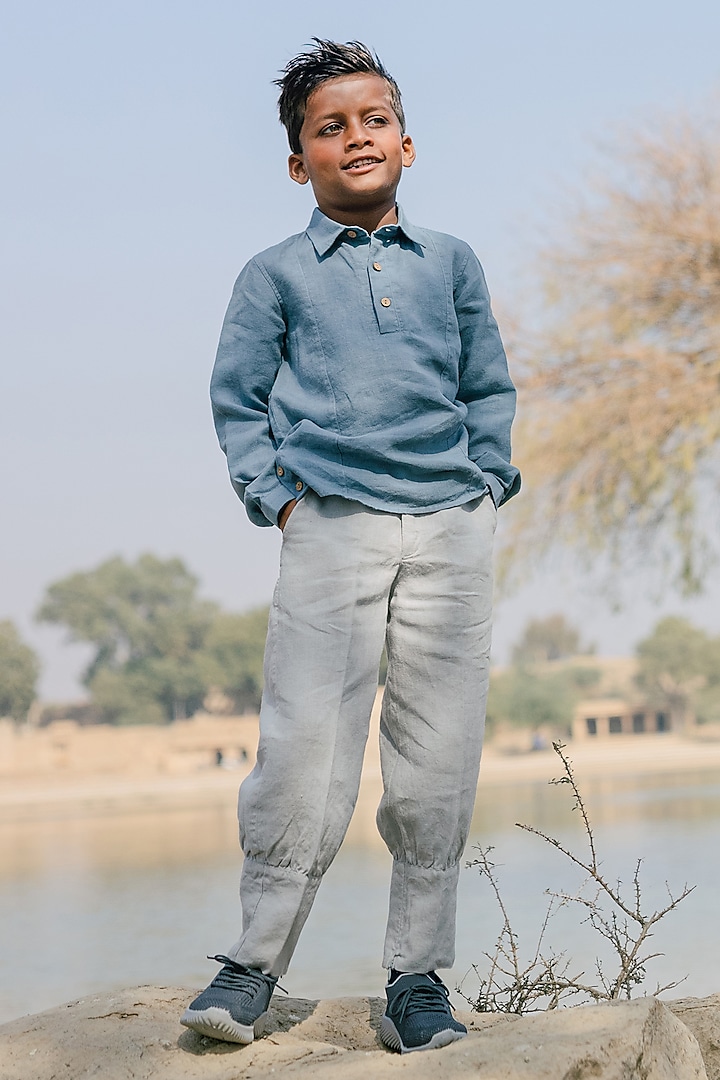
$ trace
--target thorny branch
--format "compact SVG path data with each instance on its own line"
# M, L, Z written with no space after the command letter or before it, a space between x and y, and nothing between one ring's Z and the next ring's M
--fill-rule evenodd
M477 847L478 857L467 864L476 867L489 883L502 917L502 926L493 953L483 953L490 965L484 976L477 964L471 967L480 982L476 997L469 997L460 985L456 989L477 1012L522 1013L554 1008L570 997L599 1002L631 997L632 990L645 980L647 963L661 954L642 952L656 925L695 889L686 884L676 897L667 886L669 902L659 910L646 914L642 911L640 879L641 859L637 861L633 877L633 902L628 904L620 893L621 882L611 885L601 873L592 827L564 744L555 741L553 748L562 763L563 774L549 783L570 786L574 809L580 812L588 848L587 858L577 855L555 838L532 826L516 823L518 827L539 837L559 851L587 875L576 894L548 891L550 898L532 958L523 967L518 941L498 884L495 865L490 858L493 848ZM607 974L600 958L595 960L596 984L585 980L585 971L569 976L570 962L564 952L543 951L549 922L559 909L573 904L587 909L587 921L613 949L618 969L612 976ZM676 981L656 988L656 995L679 985ZM590 885L596 886L591 896L586 891Z

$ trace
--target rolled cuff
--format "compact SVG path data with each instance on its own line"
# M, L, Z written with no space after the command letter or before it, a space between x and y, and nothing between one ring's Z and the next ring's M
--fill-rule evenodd
M496 475L485 471L483 475L490 490L491 496L496 507L499 507L504 500L505 496L505 487Z
M245 487L233 482L235 489L243 500L248 517L251 522L261 527L277 525L280 512L289 501L302 499L307 489L307 485L295 476L285 472L281 480L274 471L264 476L261 491L251 491L255 484Z

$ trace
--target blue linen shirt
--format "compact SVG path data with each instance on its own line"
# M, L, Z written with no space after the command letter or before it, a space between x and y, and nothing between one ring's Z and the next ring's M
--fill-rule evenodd
M281 507L310 488L320 496L339 495L382 511L412 514L430 512L469 501L490 491L497 506L516 493L520 485L519 471L510 464L510 431L515 409L515 395L481 267L470 246L451 236L413 226L398 209L398 222L371 233L334 222L316 209L306 230L252 258L238 277L223 325L210 389L218 438L227 458L230 477L251 521L260 526L276 524Z

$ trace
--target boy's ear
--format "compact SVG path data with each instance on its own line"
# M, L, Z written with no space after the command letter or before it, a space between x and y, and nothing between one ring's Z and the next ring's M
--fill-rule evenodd
M302 185L308 183L309 177L305 167L302 155L293 153L288 160L288 170L291 179Z
M402 141L402 163L404 167L410 167L413 163L416 157L416 153L412 138L408 135L404 135Z

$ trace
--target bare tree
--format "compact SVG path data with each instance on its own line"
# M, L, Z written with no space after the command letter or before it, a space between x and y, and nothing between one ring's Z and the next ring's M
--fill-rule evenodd
M695 887L686 885L675 895L667 885L667 901L660 909L650 912L642 902L640 881L641 859L637 860L632 879L631 896L626 898L620 881L612 882L604 874L593 831L565 745L554 741L553 748L563 765L562 775L549 783L568 786L574 809L580 813L586 844L586 853L579 855L552 836L533 826L517 823L517 827L542 839L582 872L584 880L575 894L547 889L549 900L530 959L522 958L518 939L501 893L491 848L476 847L479 856L466 865L477 868L489 884L501 916L501 929L492 952L484 952L485 965L471 965L479 985L473 997L460 986L455 987L476 1012L524 1013L554 1008L574 997L582 1003L631 999L634 990L645 982L647 963L663 954L649 950L658 923L692 893ZM584 920L610 950L610 967L598 956L594 963L594 976L562 952L555 952L546 942L549 924L561 907L575 906L582 912ZM678 979L655 989L655 996L678 986Z
M581 203L566 220L563 234L541 254L542 305L515 345L524 408L517 439L519 461L525 475L525 494L514 511L510 555L521 555L531 539L533 553L561 543L592 553L607 552L616 565L634 549L687 593L698 589L711 549L697 507L716 504L720 406L720 123L679 117L651 131L631 134L606 155L602 179L586 189Z

